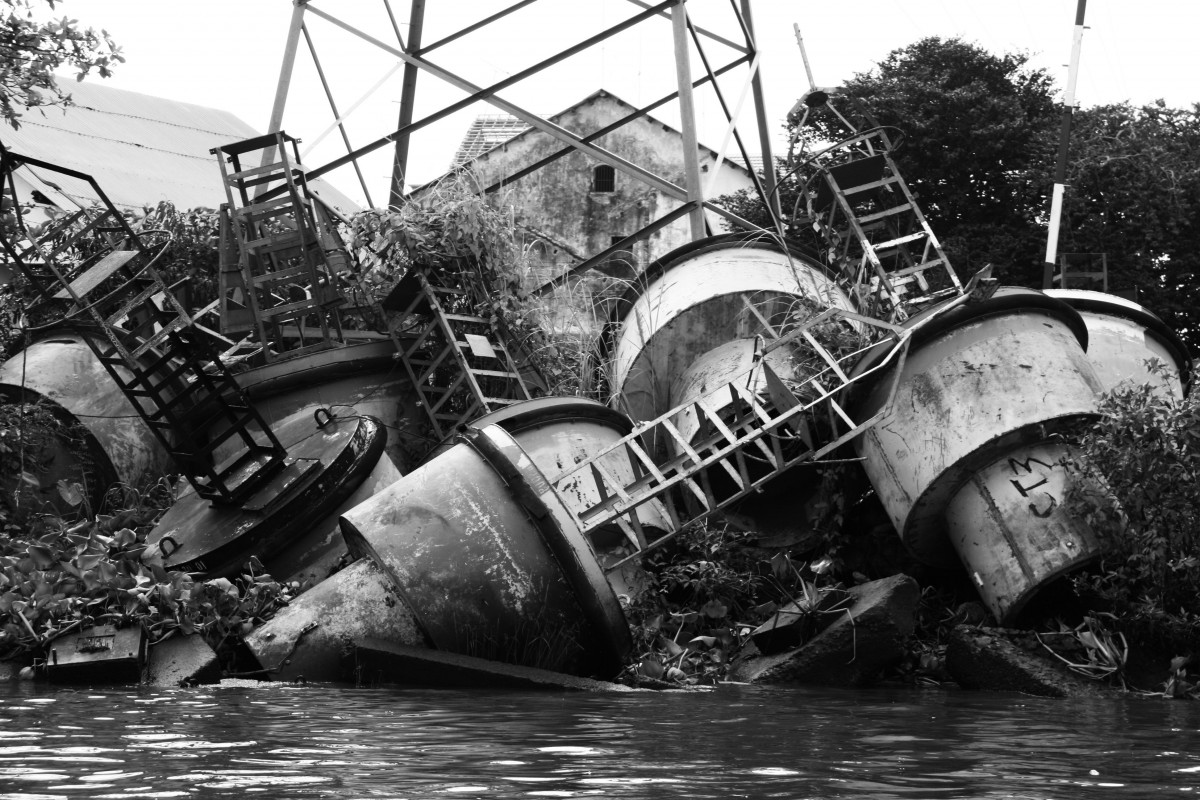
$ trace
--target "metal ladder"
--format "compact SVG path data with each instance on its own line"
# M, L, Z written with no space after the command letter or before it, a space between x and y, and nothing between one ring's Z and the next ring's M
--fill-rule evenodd
M760 356L754 365L731 380L639 426L618 442L549 479L557 490L579 485L590 486L601 501L576 512L580 526L586 535L615 523L634 547L635 553L608 568L615 570L656 543L648 543L635 510L645 503L664 502L672 491L686 492L694 501L681 513L665 502L676 532L752 493L798 464L817 461L863 432L885 413L890 400L871 418L853 420L842 403L849 387L895 365L899 377L912 331L839 309L828 309L762 347L762 355L801 340L824 361L824 369L789 387ZM853 320L885 330L887 336L873 346L887 350L868 370L850 376L845 369L862 355L862 350L835 359L811 334L812 328L839 318ZM677 420L684 414L694 414L701 423L701 434L689 441L680 431ZM676 455L659 462L653 456L657 442L667 441ZM725 491L714 490L713 476L729 481ZM631 466L636 479L629 481L616 477L628 473Z
M893 322L903 321L918 309L963 293L962 285L891 156L893 145L884 128L876 127L861 131L816 155L811 161L817 168L817 189L807 191L809 217L826 245L826 259L837 267L843 283L855 294L855 302L862 313Z
M423 266L413 267L381 304L384 308L398 312L405 339L395 338L400 358L436 437L441 440L478 416L532 397L529 388L496 320L479 316L475 311L481 292L467 265L462 262L460 270Z
M163 445L200 496L215 502L238 503L284 466L285 451L221 361L214 355L210 337L199 330L153 266L170 242L147 246L90 176L46 162L5 152L0 168L5 194L13 200L18 234L3 237L3 247L40 296L39 315L47 325L62 321L88 321L104 335L83 337L102 365ZM25 222L12 171L25 164L87 182L103 205L60 218L33 232ZM241 439L241 451L225 464L215 465L212 455L220 445L234 438Z
M212 149L218 159L228 203L222 208L222 263L220 275L222 334L255 333L263 347L263 359L268 362L336 346L345 341L337 308L345 303L335 265L330 265L325 248L329 245L328 222L316 214L298 151L297 140L281 131Z

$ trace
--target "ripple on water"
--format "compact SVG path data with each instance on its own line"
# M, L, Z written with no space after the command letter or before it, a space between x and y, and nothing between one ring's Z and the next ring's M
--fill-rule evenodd
M170 692L131 692L83 693L26 685L0 700L0 781L0 800L52 798L240 798L256 793L269 797L489 797L727 798L732 796L920 799L939 798L1043 797L1063 793L1112 798L1188 791L1196 787L1200 764L1192 741L1200 722L1200 709L1172 705L1170 727L1159 704L1088 706L1065 701L1028 702L959 693L846 692L727 689L701 697L564 695L555 693L469 692L313 687L283 691L241 689ZM146 698L138 715L125 715L133 700ZM37 710L11 713L8 703Z

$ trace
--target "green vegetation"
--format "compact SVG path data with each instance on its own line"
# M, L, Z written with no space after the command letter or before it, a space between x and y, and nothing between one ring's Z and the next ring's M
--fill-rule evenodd
M165 480L142 497L125 491L110 502L125 509L114 514L90 516L72 523L57 517L43 517L22 526L8 525L0 545L0 660L29 664L44 663L50 643L58 637L96 624L143 625L151 645L178 634L199 633L218 653L227 672L237 671L237 645L254 627L287 602L295 588L277 583L252 563L235 582L224 578L205 580L141 561L147 534L175 496Z
M89 459L84 446L85 433L78 424L64 421L47 405L35 403L0 403L0 475L5 477L0 483L0 527L6 532L17 530L29 523L42 504L41 495L47 491L52 493L54 503L75 506L85 504L90 491L80 483L88 480ZM68 448L76 458L84 471L76 482L60 479L54 487L43 486L45 476L56 457L59 446Z
M1076 579L1077 589L1099 610L1115 616L1116 626L1131 642L1180 656L1193 656L1197 627L1200 623L1200 510L1195 491L1200 484L1200 398L1194 393L1182 400L1166 396L1148 385L1126 384L1106 393L1100 406L1102 417L1080 438L1080 456L1104 475L1123 512L1120 517L1109 512L1107 505L1078 494L1071 499L1075 507L1107 541L1108 549L1100 568Z
M554 387L578 381L559 351L561 343L555 341L542 322L539 305L528 296L525 283L528 264L510 217L488 203L484 195L473 190L466 175L453 175L421 196L398 207L367 210L354 216L346 238L369 288L381 300L414 265L461 276L468 286L485 287L482 295L470 297L471 313L492 321L504 335L518 359L526 361Z
M1044 71L1030 69L1024 54L995 55L962 40L933 37L889 53L873 70L853 76L843 87L849 100L838 105L861 120L869 117L903 135L895 160L959 275L971 275L990 263L1002 284L1041 288L1048 209L1060 131L1054 84ZM1176 110L1159 101L1141 106L1122 104L1080 109L1074 115L1059 254L1107 254L1108 290L1131 293L1177 331L1193 349L1200 349L1200 310L1190 300L1200 289L1200 256L1195 249L1200 227L1200 107ZM800 189L813 173L804 163L817 143L837 141L846 131L841 121L816 114L798 131L799 116L785 121L794 147L781 165L783 208L792 209ZM761 225L766 221L761 204L750 192L726 198L734 212ZM809 225L797 217L788 231L801 245L816 247Z
M120 51L105 30L79 29L77 21L65 16L58 20L46 19L40 0L0 0L0 100L0 113L9 125L18 129L22 109L70 105L70 95L58 86L54 73L61 68L75 69L78 81L94 70L102 77L108 77L114 64L125 61ZM52 12L59 0L44 0L44 5Z

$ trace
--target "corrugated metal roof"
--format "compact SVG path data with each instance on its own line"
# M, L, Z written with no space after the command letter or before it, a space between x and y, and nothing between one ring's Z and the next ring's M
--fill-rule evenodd
M475 119L464 136L463 140L451 163L451 170L456 169L484 153L518 135L530 127L527 123L511 115L481 115Z
M750 154L749 159L749 164L739 155L731 155L727 156L728 160L750 171L761 174L765 163L761 155Z
M181 209L202 207L215 208L226 199L216 158L210 149L256 136L260 133L229 112L85 82L75 83L63 78L63 87L73 96L74 105L61 109L29 110L22 115L20 129L0 128L0 141L10 150L92 175L111 200L119 206L138 208L168 200ZM327 184L319 188L323 198L346 211L353 211L356 205ZM63 193L88 204L94 199L84 187L61 186Z

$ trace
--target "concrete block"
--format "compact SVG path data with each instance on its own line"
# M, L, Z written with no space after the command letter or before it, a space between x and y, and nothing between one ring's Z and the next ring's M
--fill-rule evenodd
M778 610L774 616L751 633L751 637L759 651L764 654L771 654L799 646L805 641L811 638L827 624L836 619L835 615L829 612L841 605L848 605L849 595L845 590L827 591L822 595L814 610L802 611L798 603L789 603Z
M1046 654L1020 647L1004 629L979 628L974 626L958 625L951 631L946 652L946 670L962 688L995 691L1013 691L1049 697L1101 696L1111 694L1114 690L1104 685L1075 674Z
M155 686L169 687L216 683L221 680L221 671L216 654L203 638L197 634L174 636L151 646L149 650L146 683Z
M750 655L735 666L730 677L736 681L751 683L806 683L847 686L864 685L876 679L881 671L903 658L905 640L913 631L919 588L911 576L897 575L848 589L852 601L844 613L835 614L826 628L804 645L778 653Z

